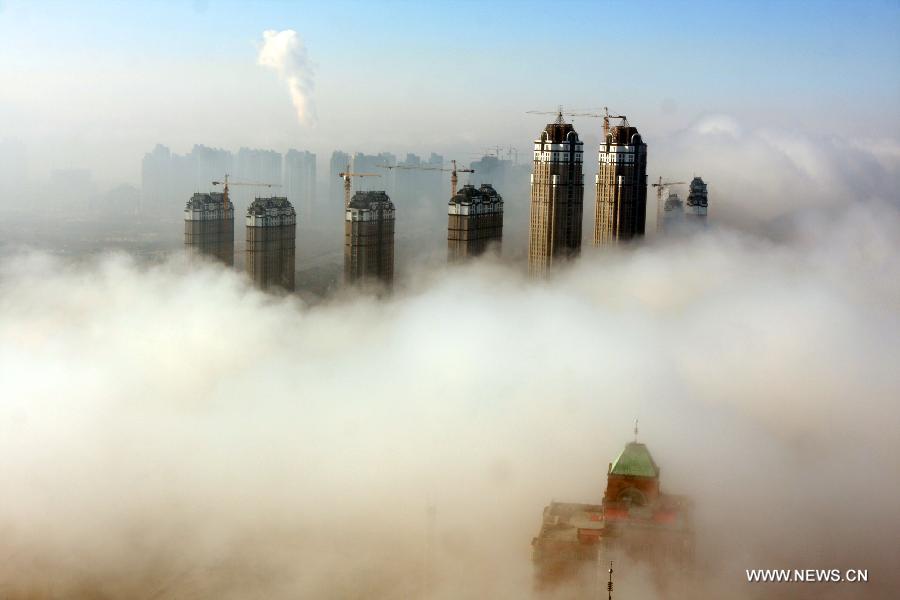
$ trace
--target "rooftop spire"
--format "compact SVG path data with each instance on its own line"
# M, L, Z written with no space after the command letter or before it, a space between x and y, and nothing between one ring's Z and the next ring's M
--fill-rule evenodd
M609 576L607 587L608 593L608 600L612 600L613 584L613 561L610 561L608 572Z
M638 420L639 419L635 418L634 423L634 441L636 444L638 437Z

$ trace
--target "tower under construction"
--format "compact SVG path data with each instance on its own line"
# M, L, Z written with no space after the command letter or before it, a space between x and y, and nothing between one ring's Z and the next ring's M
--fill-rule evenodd
M356 191L345 210L345 234L344 263L345 282L349 284L379 282L390 288L393 281L394 259L394 238L395 208L388 195L383 191Z
M185 233L184 238L185 248L192 259L204 256L218 260L229 266L234 265L234 207L230 200L226 201L223 193L195 193L186 204L184 212Z
M246 220L246 269L249 276L260 288L265 289L276 286L288 291L294 291L296 219L296 211L286 197L255 198L248 208Z
M625 117L617 117L622 119L622 124L612 127L604 126L605 138L601 144L598 155L598 173L596 177L596 209L593 245L604 245L632 239L645 234L647 183L646 177L647 147L637 129L629 125Z
M448 259L452 262L481 254L492 243L499 244L502 238L503 218L503 199L490 184L482 184L479 189L472 185L465 185L450 200L448 207Z
M575 257L580 251L582 232L583 198L583 145L572 125L564 122L561 111L555 122L547 125L538 139L534 141L533 172L531 179L531 203L529 249L529 271L532 276L542 276L549 270L557 259Z
M669 192L664 204L659 230L666 233L671 233L683 227L684 215L683 203L679 196L674 192Z
M694 177L689 185L689 193L685 209L688 219L694 221L698 220L705 222L708 210L708 197L707 184L699 177Z

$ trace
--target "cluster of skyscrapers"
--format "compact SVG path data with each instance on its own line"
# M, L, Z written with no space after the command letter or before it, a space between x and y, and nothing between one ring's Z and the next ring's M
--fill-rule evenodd
M705 224L708 208L708 197L707 184L699 177L695 176L689 184L687 203L683 202L675 190L669 193L664 203L660 226L660 230L664 232L676 232L686 226L691 227L698 223Z
M545 276L557 262L578 256L582 242L584 198L584 145L572 124L565 122L561 111L554 122L548 123L534 143L531 191L528 260L529 272L535 276ZM645 234L647 194L647 147L636 127L630 125L624 117L606 117L604 123L595 182L595 219L593 229L593 245L600 246L630 241ZM398 210L387 191L358 191L344 202L344 281L349 284L373 282L390 287L394 278L394 240ZM257 197L246 209L246 271L262 289L274 286L294 290L295 248L297 213L288 196ZM455 162L451 182L454 192L447 205L448 260L455 261L478 255L502 240L504 199L491 184L465 185L457 191ZM191 253L210 255L229 265L233 264L234 207L227 193L193 194L185 209L185 243ZM431 178L443 170L443 158L433 154L427 163L409 154L407 164L397 163L393 154L351 156L335 151L330 164L334 181L381 168L424 171ZM315 155L290 151L283 159L290 177L285 177L285 187L299 195L312 194L315 178ZM666 220L677 211L705 219L708 203L706 184L697 176L691 183L686 209L676 195L670 195L666 203ZM265 181L264 166L268 154L260 154L258 158L258 180ZM331 196L337 196L342 187L333 184ZM621 119L621 124L610 127L609 118ZM210 180L219 173L204 173Z
M189 153L182 155L171 152L166 146L158 145L142 160L141 210L146 213L172 214L174 200L209 188L211 181L221 179L224 173L229 173L237 180L266 183L279 188L279 194L287 198L296 208L301 219L309 220L320 207L316 202L316 154L291 149L283 155L272 150L241 148L235 153L225 150L196 144ZM252 202L255 196L251 188L236 188L231 191L230 200L242 210Z

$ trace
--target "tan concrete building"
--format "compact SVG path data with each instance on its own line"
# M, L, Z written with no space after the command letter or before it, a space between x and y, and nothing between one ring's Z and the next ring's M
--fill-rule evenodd
M502 239L503 219L503 199L490 184L482 184L479 189L472 185L465 185L450 201L448 207L448 260L455 261L479 255L485 251L492 244L499 246Z
M583 145L572 125L565 123L561 113L554 123L548 124L534 143L533 168L531 179L531 207L529 245L529 273L533 276L544 276L557 260L576 257L580 251L582 234L583 198Z
M234 266L234 208L230 199L226 204L223 193L213 193L209 194L195 193L186 204L184 211L184 223L185 227L184 242L186 251L191 258L207 257L220 261L229 266Z
M246 269L249 276L260 288L265 289L276 286L292 292L295 286L296 213L294 208L286 197L255 198L248 208L246 220Z
M630 240L645 233L647 184L646 176L647 147L637 129L624 121L624 125L611 127L600 147L598 155L598 173L595 180L596 194L596 209L593 242L595 246Z
M394 206L389 197L384 191L357 191L353 196L345 212L345 243L344 262L345 282L349 284L378 282L389 287L393 284L394 259L394 234L395 212Z

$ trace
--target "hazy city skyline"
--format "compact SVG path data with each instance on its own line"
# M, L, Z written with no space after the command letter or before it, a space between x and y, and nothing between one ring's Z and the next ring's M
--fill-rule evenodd
M899 11L889 3L829 4L829 9L806 14L802 4L765 2L752 4L572 3L491 2L456 6L335 2L305 11L305 4L257 3L248 6L214 1L136 4L27 2L5 1L0 7L0 77L13 83L0 91L2 136L26 145L32 177L40 179L53 169L88 168L103 183L138 182L138 157L159 142L182 154L198 142L213 147L303 148L324 157L336 148L373 153L385 150L460 155L498 144L526 150L543 122L523 114L530 109L552 110L561 101L575 108L611 107L639 123L646 140L654 145L712 115L731 115L747 130L846 132L838 123L853 114L853 138L894 141L900 136L900 85L885 75L898 51L892 33L900 27ZM296 31L308 57L317 120L307 123L299 121L289 88L277 72L259 64L264 30ZM563 20L572 43L564 61L529 44L547 19ZM593 65L627 43L629 67L617 69L614 86L595 74ZM529 75L551 67L566 84L565 92L533 85ZM588 149L596 146L601 134L595 119L574 121ZM629 23L629 27L596 27L605 21ZM455 42L460 32L467 32L464 50Z

